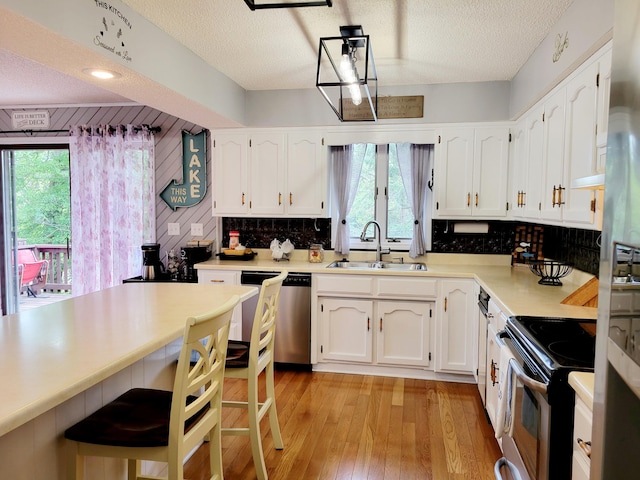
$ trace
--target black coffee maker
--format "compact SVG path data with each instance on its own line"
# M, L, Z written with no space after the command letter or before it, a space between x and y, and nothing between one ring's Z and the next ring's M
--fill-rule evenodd
M164 266L160 260L160 244L156 243L148 243L141 246L142 252L142 279L146 281L152 281L157 279L164 273Z

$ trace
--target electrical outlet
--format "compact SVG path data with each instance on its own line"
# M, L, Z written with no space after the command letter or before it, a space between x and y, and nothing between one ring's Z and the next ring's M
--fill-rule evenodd
M194 236L203 236L203 224L199 223L192 223L191 226L191 235Z
M180 235L180 224L178 223L169 223L167 224L168 228L168 235L171 236L175 236Z

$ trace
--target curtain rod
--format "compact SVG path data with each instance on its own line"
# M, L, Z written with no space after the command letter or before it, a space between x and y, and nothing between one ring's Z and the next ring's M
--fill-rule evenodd
M0 131L0 134L12 134L21 133L32 136L37 133L69 133L69 129L50 129L36 130L30 129L32 130L14 130ZM161 131L161 127L156 127L148 126L149 130L153 133L158 133ZM140 131L144 127L134 126L134 131ZM110 132L115 132L115 127L113 126L109 126Z

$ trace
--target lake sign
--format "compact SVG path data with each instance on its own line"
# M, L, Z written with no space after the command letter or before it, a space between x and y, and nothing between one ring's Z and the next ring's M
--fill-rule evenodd
M207 189L206 168L206 129L194 135L184 131L182 133L183 154L182 163L182 168L183 174L181 183L174 179L170 182L160 194L161 197L174 212L179 207L190 207L196 205L204 198Z

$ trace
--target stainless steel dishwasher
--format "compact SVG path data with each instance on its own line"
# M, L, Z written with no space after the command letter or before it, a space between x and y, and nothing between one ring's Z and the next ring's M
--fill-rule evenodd
M311 370L310 352L311 308L310 304L311 286L311 274L290 272L284 281L280 296L278 315L276 321L275 360L277 366L288 368ZM254 296L242 303L242 341L250 341L251 332L258 296ZM264 280L277 276L280 272L266 271L241 271L241 284L260 287Z

